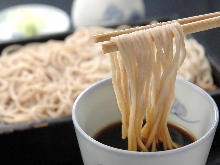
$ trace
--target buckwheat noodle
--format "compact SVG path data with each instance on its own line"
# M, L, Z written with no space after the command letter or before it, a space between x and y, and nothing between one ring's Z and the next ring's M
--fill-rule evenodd
M213 90L217 87L214 84L211 72L212 72L211 69L208 59L206 58L205 51L204 47L195 40L196 39L190 38L189 39L185 39L186 53L186 57L183 64L182 65L179 69L177 75L179 77L184 79L185 80L192 82L196 84L202 88L208 90Z
M158 142L162 144L164 149L171 149L180 147L175 143L173 142L169 133L167 125L169 113L174 100L174 89L177 72L184 60L186 54L183 31L179 23L176 22L171 24L153 28L148 30L139 31L128 34L126 34L111 38L117 45L119 49L119 52L112 53L110 56L112 67L112 72L113 84L119 108L122 115L122 138L128 138L128 150L135 151L139 148L143 151L156 151ZM143 125L144 120L146 117L146 123Z
M93 42L92 37L93 34L103 33L106 29L95 27L97 28L84 29L80 29L72 35L68 36L64 41L58 41L52 40L45 43L32 43L24 46L18 45L14 45L7 48L2 52L2 56L0 59L0 123L9 124L13 124L33 121L63 116L71 114L72 104L79 93L93 83L99 80L110 76L110 63L108 66L108 58L102 55L98 45Z
M53 40L43 43L31 43L24 46L20 45L13 45L8 47L3 50L0 59L0 123L7 124L14 124L59 117L71 114L72 104L80 92L96 81L109 77L111 73L110 65L106 56L103 56L99 46L93 42L92 35L110 31L113 29L109 29L97 27L93 27L91 28L79 28L74 34L70 35L63 41L57 41ZM193 39L185 39L186 47L187 51L185 60L178 72L178 76L194 83L206 89L213 89L213 81L211 73L211 69L205 54L204 48L198 42ZM123 119L128 123L128 119ZM126 80L125 76L122 80Z

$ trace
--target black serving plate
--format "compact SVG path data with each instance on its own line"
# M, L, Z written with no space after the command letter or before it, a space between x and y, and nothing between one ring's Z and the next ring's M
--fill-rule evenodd
M65 165L76 164L83 165L80 152L75 134L71 116L67 116L59 118L14 125L0 125L0 164L10 164L37 165ZM213 46L214 42L211 42L211 39L207 39L206 35L202 33L202 37L199 35L192 36L201 42L201 43L206 46L211 64L213 68L213 75L215 78L215 82L218 87L220 87L220 65L220 61L216 60L218 52L220 55L220 47ZM62 40L68 35L71 34L71 30L70 32L57 34L40 36L21 40L5 42L0 43L0 52L6 47L13 44L19 44L23 45L32 42L44 42L51 39ZM208 160L207 165L215 165L220 164L220 141L218 140L220 135L220 129L217 129L213 144L210 153ZM217 88L216 90L210 92L211 95L215 100L218 106L220 107L220 88ZM134 26L138 26L147 24L151 21L146 20L145 21L137 22L130 23L129 25ZM163 17L165 18L153 18L161 21L166 21L174 18ZM212 32L219 44L219 40L217 36L219 33ZM116 25L112 27L116 27Z

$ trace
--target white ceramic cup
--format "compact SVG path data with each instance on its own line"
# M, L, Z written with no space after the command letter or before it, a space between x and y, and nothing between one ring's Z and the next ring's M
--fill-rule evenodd
M71 13L73 25L74 27L91 26L108 26L121 24L125 24L128 22L137 21L145 18L145 9L143 0L89 0L74 0L72 7Z
M118 149L100 143L92 138L99 130L108 125L121 119L112 85L111 79L107 79L98 82L93 85L80 94L76 100L73 107L72 115L76 133L82 156L85 165L177 165L205 165L210 149L218 122L219 118L217 106L211 97L203 90L197 86L189 82L183 80L177 79L175 86L175 101L169 117L169 121L190 131L198 140L190 144L180 148L167 151L153 152L137 152Z

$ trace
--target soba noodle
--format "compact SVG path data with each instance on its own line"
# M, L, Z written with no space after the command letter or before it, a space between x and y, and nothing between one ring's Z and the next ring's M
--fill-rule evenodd
M216 88L213 82L212 74L211 73L211 68L207 59L205 55L205 51L203 46L200 44L194 39L192 38L188 38L190 39L185 39L186 51L186 58L184 61L184 62L178 71L177 76L184 79L185 80L192 82L196 84L202 88L208 90L212 90Z
M99 80L110 76L110 65L106 56L101 55L101 50L93 41L91 35L101 33L108 30L102 28L80 29L72 35L67 37L64 41L56 41L52 40L45 43L33 43L23 46L16 45L6 48L2 53L0 60L0 123L12 124L27 122L58 117L71 114L72 104L79 93L93 83Z
M186 54L183 31L179 23L176 22L171 24L153 28L148 30L139 31L114 37L111 40L115 42L119 48L119 52L110 54L112 69L113 84L119 108L122 115L122 138L128 137L128 150L135 151L139 148L143 151L156 151L158 142L162 144L164 149L171 149L176 148L179 146L173 142L170 136L167 125L169 113L174 99L174 90L177 71L183 62ZM146 116L146 124L143 125L144 119Z
M26 46L16 45L10 46L4 49L0 58L0 93L0 123L9 124L13 124L59 117L71 114L71 108L74 101L78 94L92 83L110 76L111 69L107 57L102 55L100 47L92 41L92 35L110 31L113 30L97 27L91 28L83 28L79 29L73 34L69 36L63 41L57 41L53 40L43 43L33 43L25 45ZM206 89L211 89L213 85L210 66L205 56L203 47L195 41L186 39L186 44L187 54L186 59L182 66L178 72L178 76L197 84Z

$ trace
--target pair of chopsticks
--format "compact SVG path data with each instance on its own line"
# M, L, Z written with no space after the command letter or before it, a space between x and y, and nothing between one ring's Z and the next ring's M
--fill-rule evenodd
M185 35L190 34L215 28L220 27L220 12L214 12L216 13L212 13L196 16L181 19L173 20L180 23L183 29ZM172 21L167 21L169 22L164 22L151 25L143 26L116 31L108 33L100 34L94 36L95 41L98 42L105 42L103 43L102 44L102 49L104 54L107 53L114 52L118 50L117 46L114 42L110 41L109 41L111 37L114 37L122 34L126 34L137 31L151 28L168 24L174 22Z

